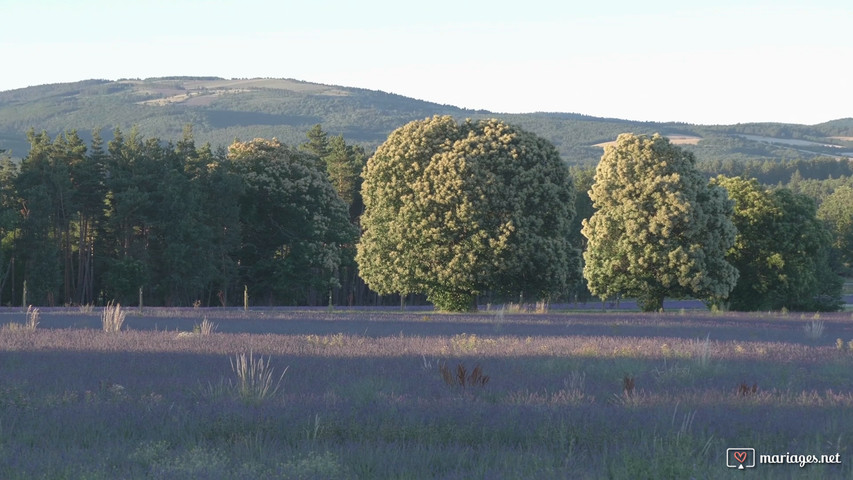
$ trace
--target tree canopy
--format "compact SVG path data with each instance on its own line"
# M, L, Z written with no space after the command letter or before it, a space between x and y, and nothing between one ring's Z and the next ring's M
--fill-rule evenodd
M729 298L731 308L737 310L768 310L786 308L790 310L835 310L839 306L841 283L830 264L830 236L817 217L814 202L804 195L794 193L787 189L768 190L753 179L719 177L712 182L726 189L735 203L733 221L738 231L735 243L726 256L740 271L740 277Z
M330 181L338 194L348 206L352 223L357 223L363 209L360 193L361 181L361 173L365 164L365 153L363 147L356 145L348 145L342 135L329 138L327 133L323 131L322 126L317 124L307 133L308 141L300 146L301 150L312 153L319 159L319 163L328 175Z
M596 212L584 223L582 233L588 240L585 258L584 274L591 292L603 298L625 295L638 298L643 311L661 310L664 297L694 296L710 303L720 303L729 293L737 280L737 271L724 257L734 242L736 231L731 221L732 205L721 187L710 186L696 168L693 155L671 144L665 137L621 134L615 145L607 147L597 168L590 194Z
M845 185L837 189L822 202L817 212L817 216L826 223L832 236L833 244L839 255L839 259L847 273L853 272L853 188Z
M228 153L195 146L191 126L176 143L164 143L155 138L143 138L135 128L126 135L117 128L106 148L97 130L88 148L74 130L51 139L46 133L30 132L31 151L18 167L5 160L0 165L0 293L11 292L12 302L21 302L25 282L28 303L52 305L102 303L111 300L134 304L142 287L148 305L190 305L197 302L226 304L248 285L255 303L286 304L325 303L328 292L338 284L338 269L346 255L350 263L358 233L320 160L313 154L292 149L272 139L233 143Z
M295 150L275 140L256 139L249 142L236 142L229 147L228 157L234 169L244 179L245 193L240 201L243 236L252 241L244 241L240 253L240 260L247 263L245 274L273 303L300 303L306 301L311 288L324 292L337 285L338 269L342 261L343 246L356 242L357 231L350 222L346 205L335 191L326 174L318 165L316 156Z
M363 235L358 246L357 259L362 276L370 287L381 294L400 293L426 293L429 300L442 310L466 310L474 307L475 296L488 291L497 296L529 296L544 298L563 292L578 279L579 255L570 242L570 227L574 214L574 188L567 169L550 143L530 133L497 120L470 121L460 124L448 116L437 116L408 124L394 131L367 162L362 189L365 211L362 218Z
M632 296L649 311L661 308L663 297L697 296L710 303L723 303L740 269L740 278L728 298L732 309L835 309L840 304L840 275L852 271L853 191L848 162L838 160L738 162L726 158L720 168L742 175L758 171L759 181L718 177L710 188L697 172L694 157L658 136L625 135L605 153L596 171L575 166L568 174L553 145L522 128L494 120L457 122L449 117L434 117L408 124L392 133L366 166L364 149L314 126L301 146L292 148L274 139L234 143L230 150L196 145L191 125L176 142L143 137L136 127L127 132L116 129L107 143L96 129L88 143L74 129L55 135L29 131L30 152L19 164L0 149L0 303L19 304L26 286L26 303L44 304L135 303L140 287L150 305L230 304L248 286L253 304L375 304L396 302L395 294L423 293L442 310L472 309L476 295L488 302L514 300ZM365 205L361 194L370 195L363 240L356 246ZM587 286L579 281L579 250L585 250ZM789 177L787 189L765 185ZM810 178L831 174L841 176L820 180Z

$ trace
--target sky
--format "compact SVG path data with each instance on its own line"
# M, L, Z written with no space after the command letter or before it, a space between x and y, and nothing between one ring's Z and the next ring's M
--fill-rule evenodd
M527 1L435 0L424 2L352 0L73 0L0 0L0 91L36 85L92 79L144 78L162 76L217 76L227 78L274 77L383 91L438 103L503 113L564 112L643 121L727 124L758 122L813 124L853 116L852 36L853 3L848 0L718 0L711 2L648 0Z

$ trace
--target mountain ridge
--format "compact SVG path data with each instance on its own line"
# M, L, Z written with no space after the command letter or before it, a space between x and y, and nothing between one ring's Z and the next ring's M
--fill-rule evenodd
M348 142L361 144L370 151L381 143L391 131L411 121L437 115L451 115L460 119L496 117L518 125L552 141L568 164L594 164L602 154L601 146L623 132L650 133L697 138L694 144L686 144L700 159L791 159L824 156L844 157L853 155L853 118L838 119L815 125L776 123L752 123L729 125L702 125L679 122L650 122L598 117L570 112L539 112L512 114L467 109L376 90L325 84L285 78L225 78L209 76L175 76L140 79L94 79L34 86L0 92L0 147L19 159L29 150L25 134L30 128L54 135L67 130L77 130L85 140L97 128L108 141L116 127L124 131L136 126L142 135L172 142L179 138L186 124L192 124L196 143L209 143L215 147L226 146L236 138L276 137L285 143L296 144L304 142L307 130L318 123L331 135L344 135ZM802 144L793 145L773 140L801 140Z

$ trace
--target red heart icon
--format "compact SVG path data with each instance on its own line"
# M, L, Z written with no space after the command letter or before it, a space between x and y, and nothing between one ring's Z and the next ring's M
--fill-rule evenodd
M740 463L742 463L746 461L747 457L747 452L745 451L741 451L739 452L733 452L734 458Z

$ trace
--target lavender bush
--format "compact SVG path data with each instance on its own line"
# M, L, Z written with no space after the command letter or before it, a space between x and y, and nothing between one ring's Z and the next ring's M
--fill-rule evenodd
M494 314L446 315L380 310L346 312L304 309L206 310L146 309L144 316L129 312L122 336L101 331L96 313L44 308L38 330L24 335L0 331L0 478L141 478L164 479L382 478L503 479L552 478L727 478L726 447L754 447L760 453L841 454L842 465L757 466L749 478L853 478L849 432L853 431L853 354L837 348L835 338L853 338L851 314L822 314L824 335L814 341L803 336L802 320L771 314L675 314L587 313L504 313L500 333L494 329ZM259 402L247 402L229 391L234 353L251 351L250 357L265 359L265 366L287 366L287 387ZM463 394L443 378L439 366L448 365L455 376L463 364L468 380L476 366L490 378ZM220 326L216 335L188 335L202 313ZM0 311L1 322L23 322L23 311ZM626 397L626 377L631 379L631 395Z

